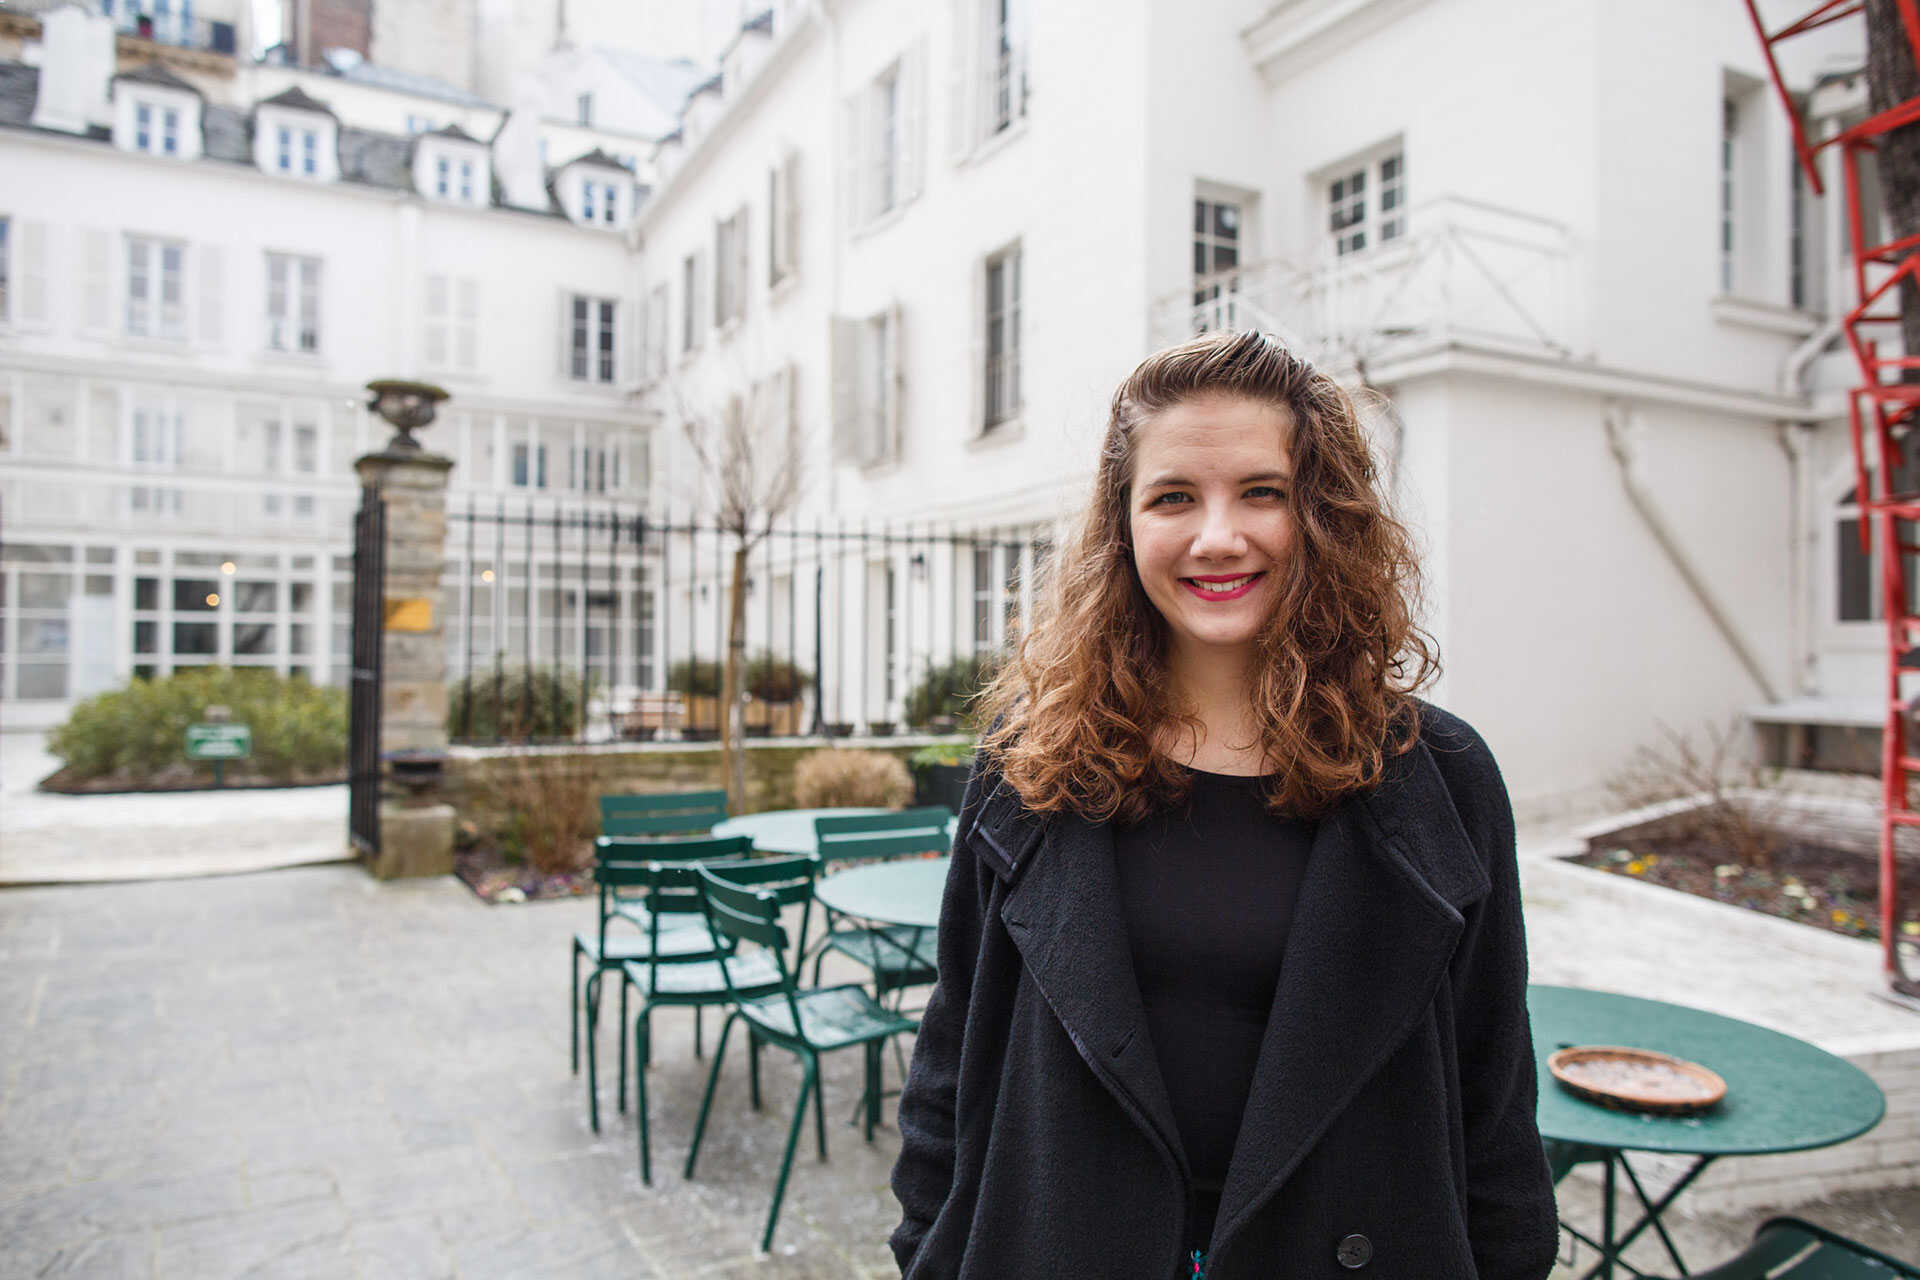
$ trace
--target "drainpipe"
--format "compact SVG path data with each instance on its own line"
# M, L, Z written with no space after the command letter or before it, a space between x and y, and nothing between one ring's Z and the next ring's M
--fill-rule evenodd
M1792 688L1799 693L1815 693L1812 666L1812 610L1806 593L1811 580L1812 533L1817 516L1811 491L1811 454L1816 423L1803 420L1778 423L1776 437L1788 459L1791 502L1789 671ZM1806 401L1812 395L1808 383L1811 366L1842 335L1843 321L1836 316L1825 321L1817 330L1791 352L1782 365L1779 382L1783 394Z
M1629 438L1629 408L1616 402L1609 403L1603 419L1610 449L1620 469L1621 479L1630 501L1733 652L1769 702L1780 701L1775 686L1733 622L1730 613L1714 591L1710 581L1692 561L1658 507L1640 475L1640 459Z

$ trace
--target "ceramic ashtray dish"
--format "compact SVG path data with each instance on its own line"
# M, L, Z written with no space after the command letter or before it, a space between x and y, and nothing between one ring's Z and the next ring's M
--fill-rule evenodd
M1548 1058L1548 1068L1560 1085L1581 1098L1612 1109L1670 1115L1687 1115L1710 1109L1726 1095L1726 1084L1718 1074L1698 1064L1651 1050L1614 1046L1570 1046L1557 1051Z

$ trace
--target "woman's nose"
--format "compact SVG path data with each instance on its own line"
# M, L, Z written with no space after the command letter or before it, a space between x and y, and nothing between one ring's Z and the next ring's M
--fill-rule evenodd
M1199 558L1221 558L1238 556L1246 550L1245 539L1232 518L1231 512L1216 507L1203 511L1201 524L1191 548L1191 554Z

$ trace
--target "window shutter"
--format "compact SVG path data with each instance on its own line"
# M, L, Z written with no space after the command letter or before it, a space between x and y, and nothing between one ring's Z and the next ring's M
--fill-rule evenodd
M926 151L926 44L923 36L909 48L902 61L901 79L902 115L901 148L902 202L916 198L923 190Z
M224 284L224 255L220 246L203 242L198 248L198 303L199 337L203 344L216 347L224 344L224 326L226 299Z
M696 345L704 338L714 294L713 281L713 257L711 251L704 246L697 250L695 276L696 302L695 312L698 337Z
M83 270L84 326L89 330L106 331L111 325L112 271L111 239L107 231L87 228L83 233Z
M779 231L784 237L784 264L787 274L795 274L799 265L798 253L800 241L800 151L794 150L787 153L783 164L785 197L783 208L785 224Z
M904 348L902 331L903 309L896 302L887 312L885 337L886 387L884 455L887 460L900 460L904 455L905 398L906 386L903 359Z
M951 0L952 39L948 81L949 137L949 156L956 164L970 154L973 146L974 96L975 86L981 77L976 68L982 41L979 36L979 0Z
M461 370L475 370L478 366L477 348L478 298L478 281L472 277L460 277L457 282L457 330L454 359Z
M14 223L16 249L12 265L15 280L12 316L6 318L23 327L45 325L48 321L48 298L46 284L47 227L45 223L37 220L25 220Z
M864 179L867 170L862 127L863 109L867 94L864 89L850 96L842 103L842 154L841 195L844 229L850 233L865 221Z
M829 336L832 376L833 457L842 461L858 460L861 452L860 440L863 417L860 401L861 348L864 336L864 321L842 317L833 317Z
M743 320L745 316L749 281L750 243L750 210L748 205L744 204L739 207L734 243L735 259L732 278L732 306L733 318Z
M986 338L988 306L985 263L977 258L971 270L971 289L967 433L971 438L983 434L986 418L985 378L986 374Z
M557 289L555 295L555 366L556 376L564 381L572 379L572 309L573 295L565 289Z
M425 328L423 348L425 365L435 369L445 369L449 363L449 321L450 317L449 278L442 274L429 274L426 278Z

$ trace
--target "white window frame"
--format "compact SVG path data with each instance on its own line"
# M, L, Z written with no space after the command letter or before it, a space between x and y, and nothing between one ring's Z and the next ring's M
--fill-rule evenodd
M321 329L322 264L318 257L269 251L266 255L266 342L268 349L279 353L316 354L320 351Z
M590 91L576 95L576 119L579 126L585 128L593 128L594 94Z
M129 233L125 238L126 287L122 312L123 332L127 337L184 343L188 338L186 291L187 243L183 240ZM168 254L173 255L172 271L168 272ZM136 298L136 284L140 295Z
M665 282L653 287L646 295L646 309L644 314L643 347L641 378L649 384L664 376L671 343L670 320L670 288Z
M980 37L982 42L979 91L981 110L977 123L977 141L985 141L1012 128L1026 117L1028 97L1027 70L1027 3L1023 0L983 0L979 9L982 19Z
M714 324L717 329L725 330L745 320L748 272L748 221L747 206L742 204L730 216L715 223L715 282L714 295L715 305Z
M983 262L985 309L983 317L984 380L982 391L984 411L980 429L985 435L1018 418L1024 408L1021 371L1021 332L1023 249L1019 240L988 256Z
M181 155L185 113L182 107L143 97L135 97L133 104L133 149L149 155L176 156Z
M902 309L897 304L868 316L834 319L831 337L833 343L835 456L869 467L898 461L903 451L904 357L901 339Z
M1321 213L1328 255L1337 258L1363 253L1404 241L1409 233L1407 170L1404 141L1398 139L1349 158L1325 170L1320 185Z
M1195 191L1194 204L1195 215L1191 240L1194 269L1194 331L1207 332L1241 327L1236 304L1240 285L1239 272L1247 263L1248 211L1251 201L1240 195L1206 187ZM1230 209L1231 217L1222 218Z
M684 256L681 265L682 292L680 353L685 357L699 350L704 342L706 323L705 308L701 305L702 279L705 265L702 254L695 252Z
M567 298L566 319L568 330L568 375L573 381L596 385L611 386L617 384L618 360L619 307L617 298L570 293Z
M797 150L788 152L769 170L768 199L768 285L776 288L797 273L798 209L797 205L799 154Z
M425 324L423 363L433 369L472 374L478 367L477 330L479 307L477 278L443 273L427 273L423 289L423 313Z
M12 251L15 220L8 215L0 214L0 325L11 325L14 318L12 296L13 288Z
M843 184L848 230L853 233L911 203L921 193L925 167L924 93L926 53L924 41L907 48L841 105L846 142Z

